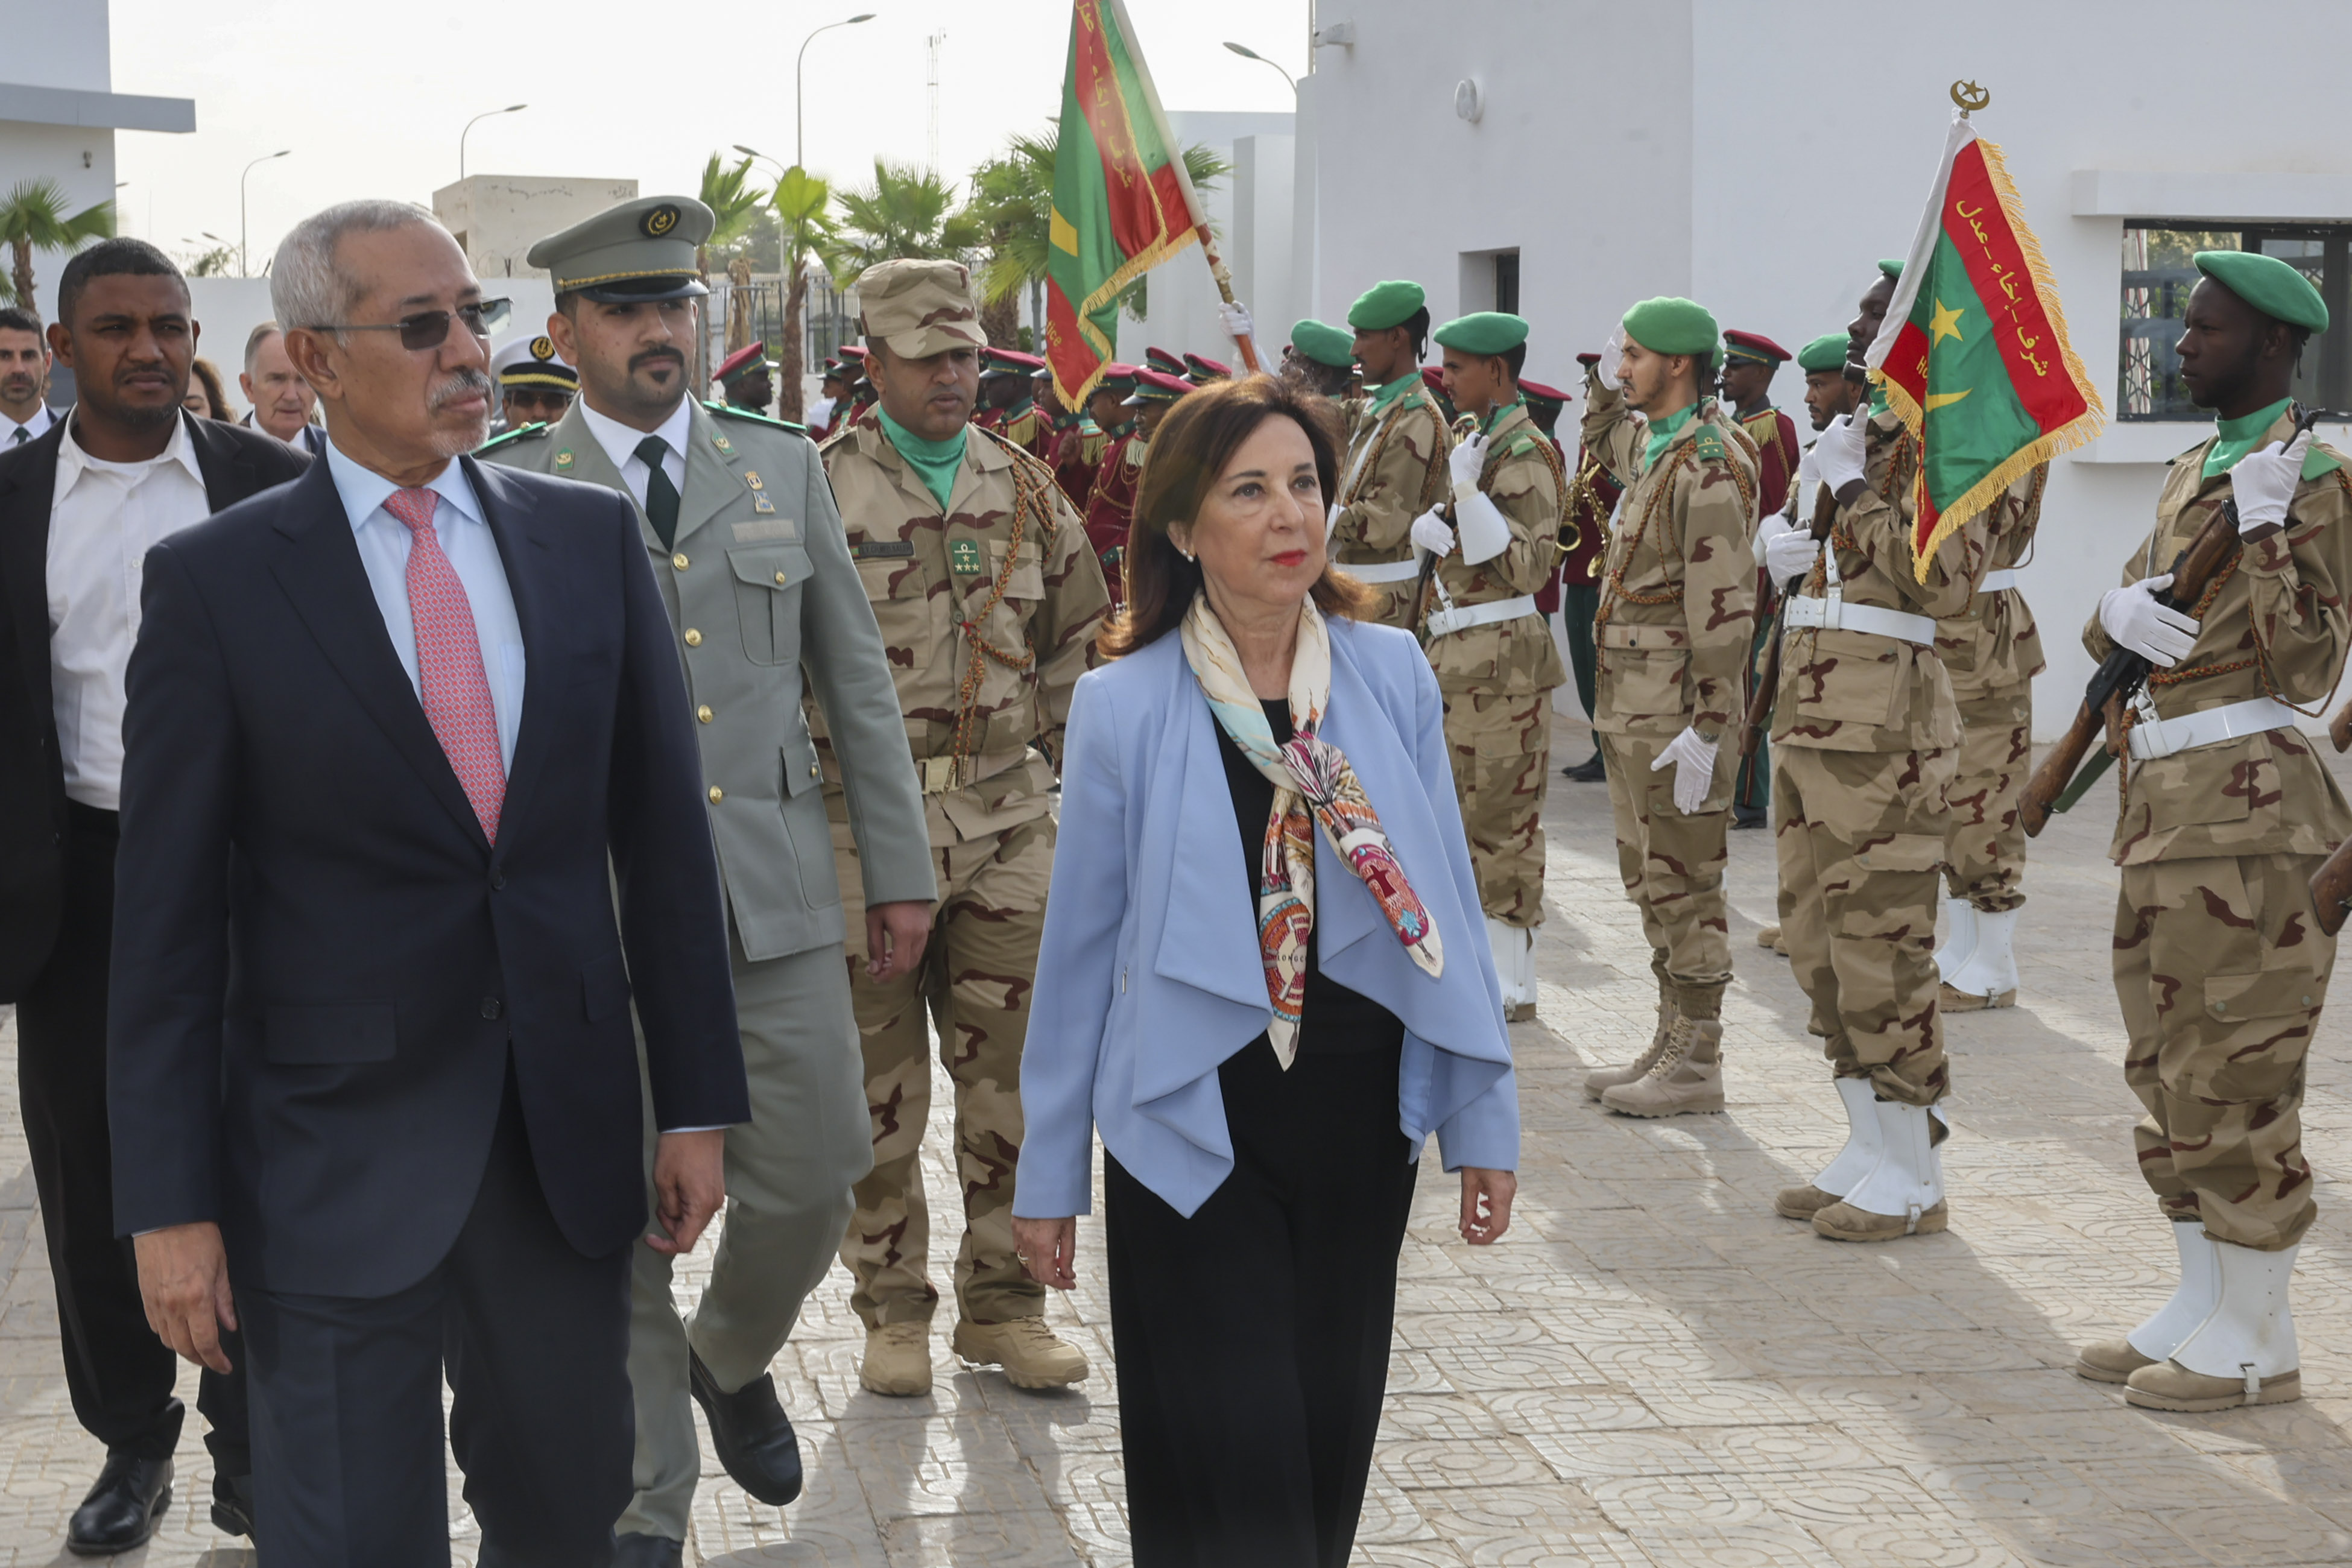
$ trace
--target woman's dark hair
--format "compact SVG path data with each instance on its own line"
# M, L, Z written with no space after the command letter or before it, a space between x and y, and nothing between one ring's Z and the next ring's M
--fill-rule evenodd
M1337 413L1328 401L1291 382L1263 374L1213 384L1178 399L1152 438L1134 505L1125 553L1126 606L1100 632L1097 645L1107 659L1135 653L1177 628L1203 585L1201 567L1179 553L1169 536L1170 526L1194 521L1205 496L1239 447L1269 418L1288 417L1302 429L1311 446L1325 503L1336 494L1339 457ZM1328 563L1310 595L1326 615L1358 619L1379 604L1374 592Z
M208 360L200 357L193 360L191 365L192 378L204 388L207 404L206 418L226 423L231 420L223 378L215 366Z

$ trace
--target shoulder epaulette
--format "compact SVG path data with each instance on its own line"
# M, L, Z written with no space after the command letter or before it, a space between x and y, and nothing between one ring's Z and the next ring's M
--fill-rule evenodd
M714 416L759 424L806 436L807 428L804 425L783 421L719 402L705 400L702 405Z
M2300 478L2305 480L2320 478L2330 472L2344 469L2347 461L2343 454L2315 440L2308 449L2301 469Z
M1726 456L1722 440L1713 426L1703 426L1693 438L1693 455L1696 459L1703 461L1722 461Z
M547 424L541 422L527 425L507 431L488 440L477 449L477 455L487 453L522 440L543 438L551 427Z

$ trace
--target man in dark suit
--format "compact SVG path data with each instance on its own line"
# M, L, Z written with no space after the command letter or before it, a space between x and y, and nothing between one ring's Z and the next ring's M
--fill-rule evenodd
M439 1386L456 1391L449 1432L490 1564L604 1564L631 1489L628 1249L646 1221L634 990L658 1139L654 1180L664 1250L688 1249L722 1200L722 1130L749 1117L716 865L677 655L626 497L474 463L492 408L486 340L492 310L452 237L419 207L355 201L305 219L277 251L271 291L295 363L327 410L330 450L301 479L165 542L147 556L142 633L131 666L110 1067L118 1224L134 1237L150 1321L181 1354L220 1367L219 1327L242 1324L250 1382L257 1504L274 1561L390 1568L448 1563Z
M54 1279L66 1377L77 1419L108 1451L102 1474L68 1525L68 1545L77 1552L123 1552L147 1539L171 1499L172 1457L184 1422L173 1357L146 1324L131 1250L115 1229L105 1062L124 673L139 624L139 602L121 568L160 540L301 472L310 459L265 435L196 418L182 411L198 335L185 283L172 261L145 242L118 238L75 255L59 276L59 320L47 330L54 354L78 375L81 398L74 414L0 457L0 1000L17 1003L19 1099ZM198 1403L213 1425L215 1522L231 1533L251 1533L251 1485L241 1379L207 1373Z

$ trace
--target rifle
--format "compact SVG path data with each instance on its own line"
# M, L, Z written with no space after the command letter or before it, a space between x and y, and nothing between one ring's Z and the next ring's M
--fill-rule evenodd
M2123 742L2122 708L2143 689L2151 668L2146 657L2120 646L2108 656L2090 682L2074 723L2031 778L2019 800L2020 819L2029 837L2039 835L2053 814L2066 812L2113 763ZM2232 500L2225 501L2171 565L2171 586L2155 595L2159 604L2177 610L2195 605L2212 579L2236 560L2242 548L2237 507ZM2299 410L2287 446L2323 417L2322 410ZM2104 733L2105 745L2084 765L2093 744Z
M1775 609L1773 630L1763 654L1763 662L1742 723L1739 754L1743 761L1752 758L1769 728L1779 681L1788 603L1804 580L1799 575L1783 584L1779 605ZM1810 531L1815 542L1826 542L1832 526L1836 511L1834 500L1825 485L1818 489Z

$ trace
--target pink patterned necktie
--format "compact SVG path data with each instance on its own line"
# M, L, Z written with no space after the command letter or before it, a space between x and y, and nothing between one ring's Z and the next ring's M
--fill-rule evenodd
M432 522L440 497L428 489L402 489L386 499L383 509L410 531L413 539L406 569L406 586L413 617L422 706L488 839L496 844L506 782L496 712L484 666L478 633L465 589L441 546Z

